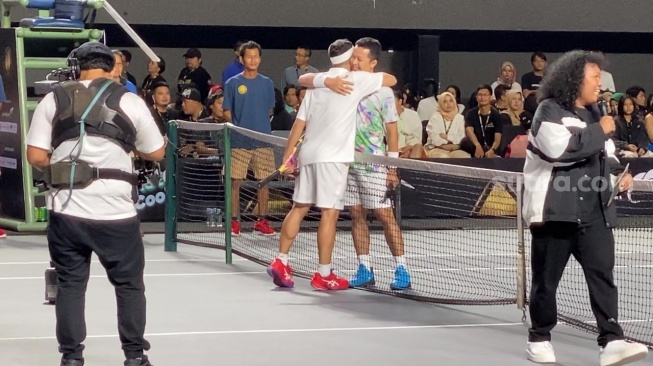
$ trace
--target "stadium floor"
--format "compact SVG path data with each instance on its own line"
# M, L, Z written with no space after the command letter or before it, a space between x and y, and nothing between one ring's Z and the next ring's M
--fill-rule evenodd
M148 310L147 338L153 345L149 354L154 366L191 365L361 365L502 365L529 365L524 352L526 329L515 306L436 306L388 296L355 290L327 293L313 291L306 280L298 279L294 290L276 290L261 266L237 257L231 266L225 264L223 251L180 245L177 253L163 252L163 236L154 234L145 236ZM44 236L14 236L0 241L0 359L3 365L58 365L59 357L55 335L54 306L44 304L44 272L49 260ZM117 335L114 294L101 266L94 260L88 290L86 312L88 332L85 355L88 365L100 366L121 365L123 360ZM593 336L560 324L555 330L554 339L559 365L598 365L598 351ZM653 358L639 364L653 364Z

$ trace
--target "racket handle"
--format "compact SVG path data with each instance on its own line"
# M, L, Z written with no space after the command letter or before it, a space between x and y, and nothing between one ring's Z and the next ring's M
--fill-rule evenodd
M272 181L279 177L281 174L280 170L275 170L274 172L262 180L258 182L257 187L260 189L267 185L268 184Z

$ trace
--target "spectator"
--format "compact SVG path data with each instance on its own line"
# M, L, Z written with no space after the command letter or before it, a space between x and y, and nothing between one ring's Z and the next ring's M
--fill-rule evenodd
M303 75L307 73L317 73L320 71L314 67L309 65L310 58L312 54L312 50L307 47L301 46L297 48L295 55L295 65L287 68L284 71L283 79L282 83L284 88L289 85L299 85L298 82L299 76Z
M427 156L431 158L468 158L471 156L461 149L460 143L465 136L465 119L458 111L455 98L450 92L443 92L437 99L439 108L431 117L426 128L428 136L426 147Z
M196 48L190 48L183 56L185 59L186 67L181 70L178 79L178 93L182 93L185 88L192 87L199 91L202 101L206 100L210 88L212 84L211 76L202 65L202 55L200 50Z
M166 79L161 75L165 70L166 67L165 60L159 56L160 61L156 62L152 60L149 61L148 66L148 74L145 78L142 84L142 91L143 95L147 95L152 89L152 85L157 85L161 83L167 83Z
M508 102L506 96L506 92L510 90L513 91L508 86L501 84L494 89L494 106L499 112L504 111L508 109Z
M125 75L128 81L132 83L133 85L137 85L137 82L135 77L131 74L130 74L128 70L132 59L132 55L130 51L124 49L119 51L124 55L124 65Z
M423 137L423 126L418 114L413 110L404 107L404 92L395 90L394 93L396 107L398 115L398 122L399 139L398 143L400 151L400 157L405 158L419 158L426 157L422 143Z
M275 88L274 92L275 94L275 105L271 122L271 129L274 131L290 131L294 122L294 112L289 112L286 108L286 104L282 95L281 91Z
M645 89L639 86L633 86L628 88L625 95L632 97L636 101L635 112L640 118L642 121L648 113L646 102L647 102L646 97L646 93Z
M522 91L525 102L524 107L529 113L534 114L537 107L536 92L539 87L547 65L547 59L545 54L541 52L534 52L530 59L533 70L523 75L521 79Z
M524 109L524 102L521 93L510 89L506 94L506 97L508 108L501 112L503 123L507 125L518 126L522 126L525 131L529 130L532 123L533 115Z
M437 99L437 95L434 94L419 101L417 111L421 120L425 121L430 119L433 114L438 110L439 106ZM455 85L450 85L446 87L445 91L453 95L457 103L457 109L458 113L462 114L462 111L465 110L465 106L460 103L460 89Z
M490 85L481 85L476 92L476 99L479 106L467 111L465 119L465 127L466 137L461 140L460 148L475 158L493 158L501 155L499 148L501 142L502 128L502 121L501 114L491 106L492 88Z
M182 101L182 109L186 120L196 122L201 120L209 116L209 112L203 103L200 93L197 89L191 87L183 90L181 97Z
M299 110L299 105L300 107L302 103L307 91L307 89L303 87L299 87L296 89L296 93L298 101L298 105L297 109Z
M451 93L454 97L456 101L458 109L458 113L462 115L464 110L465 110L465 106L461 102L461 92L459 87L453 84L446 87L444 91ZM436 104L436 108L438 107Z
M649 139L646 132L646 128L635 112L636 108L636 100L630 96L625 96L619 101L618 110L618 114L615 118L615 125L616 129L612 137L616 147L621 150L621 154L625 157L633 157L651 156L653 153L648 152Z
M506 85L510 89L522 92L522 86L516 82L516 74L517 72L514 66L511 62L505 61L502 65L497 80L491 86L493 94L495 88L499 85Z
M151 85L151 95L152 105L151 112L159 130L164 137L167 133L167 125L169 121L179 119L180 114L175 108L170 108L171 98L170 90L168 84L164 82L161 82Z
M260 45L253 41L249 41L240 47L240 56L244 66L243 72L229 79L225 85L225 96L223 106L226 120L237 126L262 133L271 134L271 128L270 117L275 106L275 99L273 82L267 77L262 75L257 71L260 65L262 52ZM274 159L274 152L268 148L252 148L251 144L235 139L232 143L232 169L231 173L232 185L232 211L234 216L231 225L232 235L236 236L240 235L240 223L237 219L239 214L240 187L247 174L249 164L253 163L255 179L262 179L276 170ZM267 186L258 191L258 199L259 217L254 226L254 233L265 235L273 235L277 232L270 226L266 218L268 205L269 191Z
M225 67L222 73L222 86L224 87L226 83L230 78L243 72L244 68L243 62L240 55L240 47L247 41L240 40L235 43L233 50L234 50L235 58L232 62Z
M294 116L299 108L299 99L297 93L297 87L294 85L287 85L284 89L283 96L285 101L284 106L286 110L289 113Z
M116 82L125 86L129 92L136 94L138 93L136 86L127 79L124 74L124 63L125 58L121 51L117 50L112 50L115 58L115 63L114 68L112 71L112 77Z
M223 104L224 100L224 94L222 89L218 87L214 87L209 94L207 101L207 105L211 111L211 115L200 121L206 123L225 123L226 121L224 114Z

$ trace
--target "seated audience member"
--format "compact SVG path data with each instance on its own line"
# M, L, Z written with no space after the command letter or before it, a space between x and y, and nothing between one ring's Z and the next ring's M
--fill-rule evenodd
M491 86L492 90L492 95L498 85L506 85L509 89L517 91L522 92L522 86L516 82L516 74L517 72L514 66L511 62L506 61L501 65L501 69L499 71L499 75L497 79Z
M223 104L224 96L222 88L214 86L211 90L207 99L207 105L211 112L211 115L201 120L201 122L206 123L225 123L226 121L224 114Z
M639 86L633 86L628 88L625 94L633 98L636 102L635 109L634 113L640 117L640 119L644 119L649 112L646 103L646 90Z
M533 115L524 109L524 102L521 93L513 90L511 90L506 93L506 97L508 109L501 112L503 123L507 125L518 126L522 126L525 131L529 130L532 123Z
M476 99L479 106L467 111L465 118L465 131L466 137L461 140L460 148L475 158L494 158L502 155L499 149L501 143L502 127L503 124L501 114L491 106L492 90L491 86L487 85L480 85L476 92Z
M431 95L427 94L418 102L417 112L421 120L428 120L431 116L437 109L436 94Z
M125 63L125 57L122 52L117 50L112 50L115 58L115 63L114 68L111 73L114 81L125 86L129 92L136 94L138 93L136 86L127 79L125 75L124 65Z
M522 92L525 102L524 103L524 109L532 114L534 114L537 108L536 92L539 88L547 63L547 59L545 54L541 52L534 52L531 56L531 64L533 71L523 74L521 80L521 84L523 89Z
M494 107L500 112L508 109L508 103L506 95L506 91L511 90L508 86L500 84L494 90Z
M275 88L274 90L275 100L275 105L273 111L273 115L271 121L271 131L289 131L294 123L294 115L288 112L286 108L285 109L286 104L280 90Z
M145 78L142 84L142 95L146 95L152 90L152 86L162 82L166 84L166 80L161 74L165 71L166 65L164 59L159 56L160 60L161 61L157 62L151 60L148 64L148 74Z
M396 107L399 119L398 120L399 141L400 157L405 158L419 158L426 157L422 144L423 126L418 114L414 111L404 106L404 92L395 90L394 93Z
M150 93L152 102L152 107L151 111L154 119L163 137L167 134L167 125L169 121L179 119L181 114L175 109L170 107L171 99L170 89L168 84L164 82L158 82L158 83L151 85L151 89Z
M296 90L296 94L298 102L297 110L298 108L298 111L302 103L307 91L307 89L303 87L298 87Z
M461 103L461 92L459 87L453 84L448 86L445 89L445 91L451 93L454 97L457 103L458 111L459 114L463 114L464 109L465 111L465 107L466 106Z
M182 91L181 97L182 101L182 110L185 115L183 118L188 121L192 121L197 122L209 116L209 112L202 102L201 94L197 89L193 88L187 88Z
M439 106L438 110L430 117L426 130L428 135L426 147L426 153L429 158L469 158L471 155L460 149L460 144L465 135L465 120L463 116L458 113L457 104L454 96L448 92L444 92L438 96L437 100Z
M625 157L633 157L652 156L653 154L648 151L649 139L646 132L646 128L635 112L636 108L636 100L629 96L624 96L619 102L618 109L618 113L615 119L615 125L616 129L612 137L617 148L621 150L621 155Z
M284 89L283 95L285 103L285 108L294 118L299 108L299 101L297 93L297 87L294 85L287 85Z

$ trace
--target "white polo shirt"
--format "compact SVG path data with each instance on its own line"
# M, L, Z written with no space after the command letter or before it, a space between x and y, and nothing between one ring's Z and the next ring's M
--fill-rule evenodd
M132 197L133 186L127 182L118 180L101 179L95 181L84 189L74 189L70 200L65 210L61 208L68 198L70 190L64 189L59 190L51 189L46 200L47 208L55 212L81 218L97 220L117 220L137 216ZM144 101L134 93L125 93L120 99L120 107L128 114L137 132L136 149L144 153L151 153L164 146L164 141L155 122ZM115 142L104 137L85 135L79 159L88 163L93 167L119 169L129 173L133 171L131 157ZM52 124L56 111L56 104L53 92L44 97L35 110L27 137L27 145L50 151L52 142ZM62 161L70 161L70 152L77 152L77 139L63 142L52 154L51 164ZM81 81L86 87L92 81Z
M298 119L306 121L306 127L304 139L299 155L299 162L303 165L318 163L349 163L354 161L354 145L356 129L356 116L358 105L364 97L382 88L383 75L379 73L373 73L358 71L351 71L341 68L332 68L326 74L330 77L343 77L353 83L353 91L347 96L337 94L326 88L309 89L297 114Z

